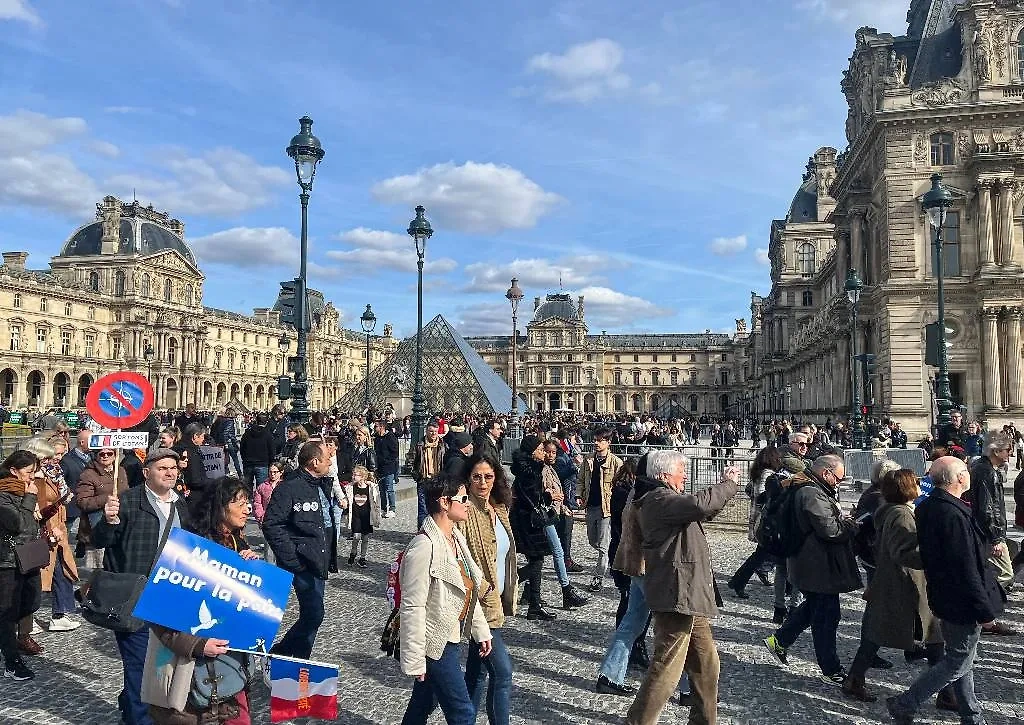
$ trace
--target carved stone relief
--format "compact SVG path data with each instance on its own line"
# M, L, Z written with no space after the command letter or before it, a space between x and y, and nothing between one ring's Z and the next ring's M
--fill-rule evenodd
M913 105L932 107L958 103L964 100L967 94L966 89L962 83L956 79L950 78L945 78L924 85L912 94L911 101Z
M922 133L916 136L914 143L913 157L915 164L928 164L930 152L928 137Z

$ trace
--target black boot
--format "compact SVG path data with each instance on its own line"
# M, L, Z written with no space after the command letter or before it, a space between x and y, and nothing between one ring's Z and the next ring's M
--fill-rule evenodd
M562 587L562 595L563 599L562 608L567 610L576 607L581 607L587 604L589 600L581 595L579 591L571 584L566 586Z
M529 603L527 615L527 620L533 620L548 621L556 619L556 615L544 609L541 597L541 590L539 576L528 576L527 581L526 596ZM539 574L539 567L536 569L528 565L531 574Z
M732 589L736 593L737 598L744 599L748 599L749 595L745 591L745 587L739 585L734 579L730 579L727 583L728 588Z
M774 607L773 623L778 624L782 624L784 623L788 613L788 610L784 607L778 607Z
M650 664L650 660L646 645L646 640L642 638L638 638L634 643L631 651L628 664L639 669L647 669Z

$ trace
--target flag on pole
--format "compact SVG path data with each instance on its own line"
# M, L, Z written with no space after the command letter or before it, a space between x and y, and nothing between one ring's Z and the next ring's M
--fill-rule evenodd
M270 700L271 722L278 723L301 717L334 720L337 716L337 695L339 672L336 666L270 655L271 696Z

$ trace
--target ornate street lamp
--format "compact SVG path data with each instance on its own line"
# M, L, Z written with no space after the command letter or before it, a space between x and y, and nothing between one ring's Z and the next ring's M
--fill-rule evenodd
M938 413L937 427L941 428L950 422L950 412L952 404L948 370L948 357L946 345L946 327L944 315L943 246L942 232L948 207L952 205L952 198L949 192L941 183L942 175L936 173L931 176L931 188L923 197L922 204L930 225L934 230L934 266L937 284L938 322L937 320L939 367L935 383L935 394Z
M306 292L307 272L307 215L308 203L318 165L325 155L320 141L311 131L313 120L306 115L299 120L300 132L292 138L286 151L295 163L297 182L300 187L301 219L300 254L300 268L296 286L295 315L295 325L297 332L297 357L294 373L295 381L292 387L291 419L298 423L306 423L309 419L308 392L306 366L307 348L307 336L309 328L308 299Z
M365 406L368 412L371 406L370 395L370 357L371 353L370 346L370 335L374 330L376 322L376 318L369 303L360 318L362 330L366 333L366 364L365 387Z
M147 365L147 378L152 385L152 363L155 357L155 350L151 344L147 343L144 349L143 356ZM154 393L154 399L156 394L157 386L153 385Z
M417 445L423 438L427 414L422 385L422 333L423 311L423 274L425 247L433 232L429 222L425 217L425 208L419 204L415 209L416 217L410 222L407 232L414 240L417 257L418 278L417 283L417 328L414 389L412 399L413 406L411 436L412 446Z
M792 408L791 404L792 384L786 383L783 390L785 397L783 401L783 411L784 417L788 420L791 418Z
M511 406L510 437L515 438L519 437L518 416L517 375L517 316L519 305L524 297L524 293L518 284L517 278L512 278L510 287L504 296L510 301L512 312L512 336L511 351L512 355L511 370L511 379L512 401Z
M857 449L861 448L863 427L857 383L856 362L856 349L858 305L863 287L863 283L855 269L850 269L844 286L851 308L850 354L851 392L851 406L852 448Z
M283 354L287 354L290 349L290 339L286 333L282 333L282 334L278 341L280 350Z
M801 378L798 383L800 416L800 420L801 426L804 422L804 416L805 414L803 400L803 393L805 389L806 385L806 380L803 378Z

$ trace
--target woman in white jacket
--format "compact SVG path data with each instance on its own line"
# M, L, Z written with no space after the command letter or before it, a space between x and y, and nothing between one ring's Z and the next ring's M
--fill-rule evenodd
M431 713L439 705L449 725L472 725L476 718L476 711L468 692L457 646L465 637L479 643L481 657L491 653L491 634L479 598L487 593L480 588L488 586L470 554L465 540L453 524L467 520L469 499L464 481L442 475L425 483L424 492L429 515L406 549L399 572L401 591L400 616L400 659L403 672L415 678L412 695L401 725L425 725Z

